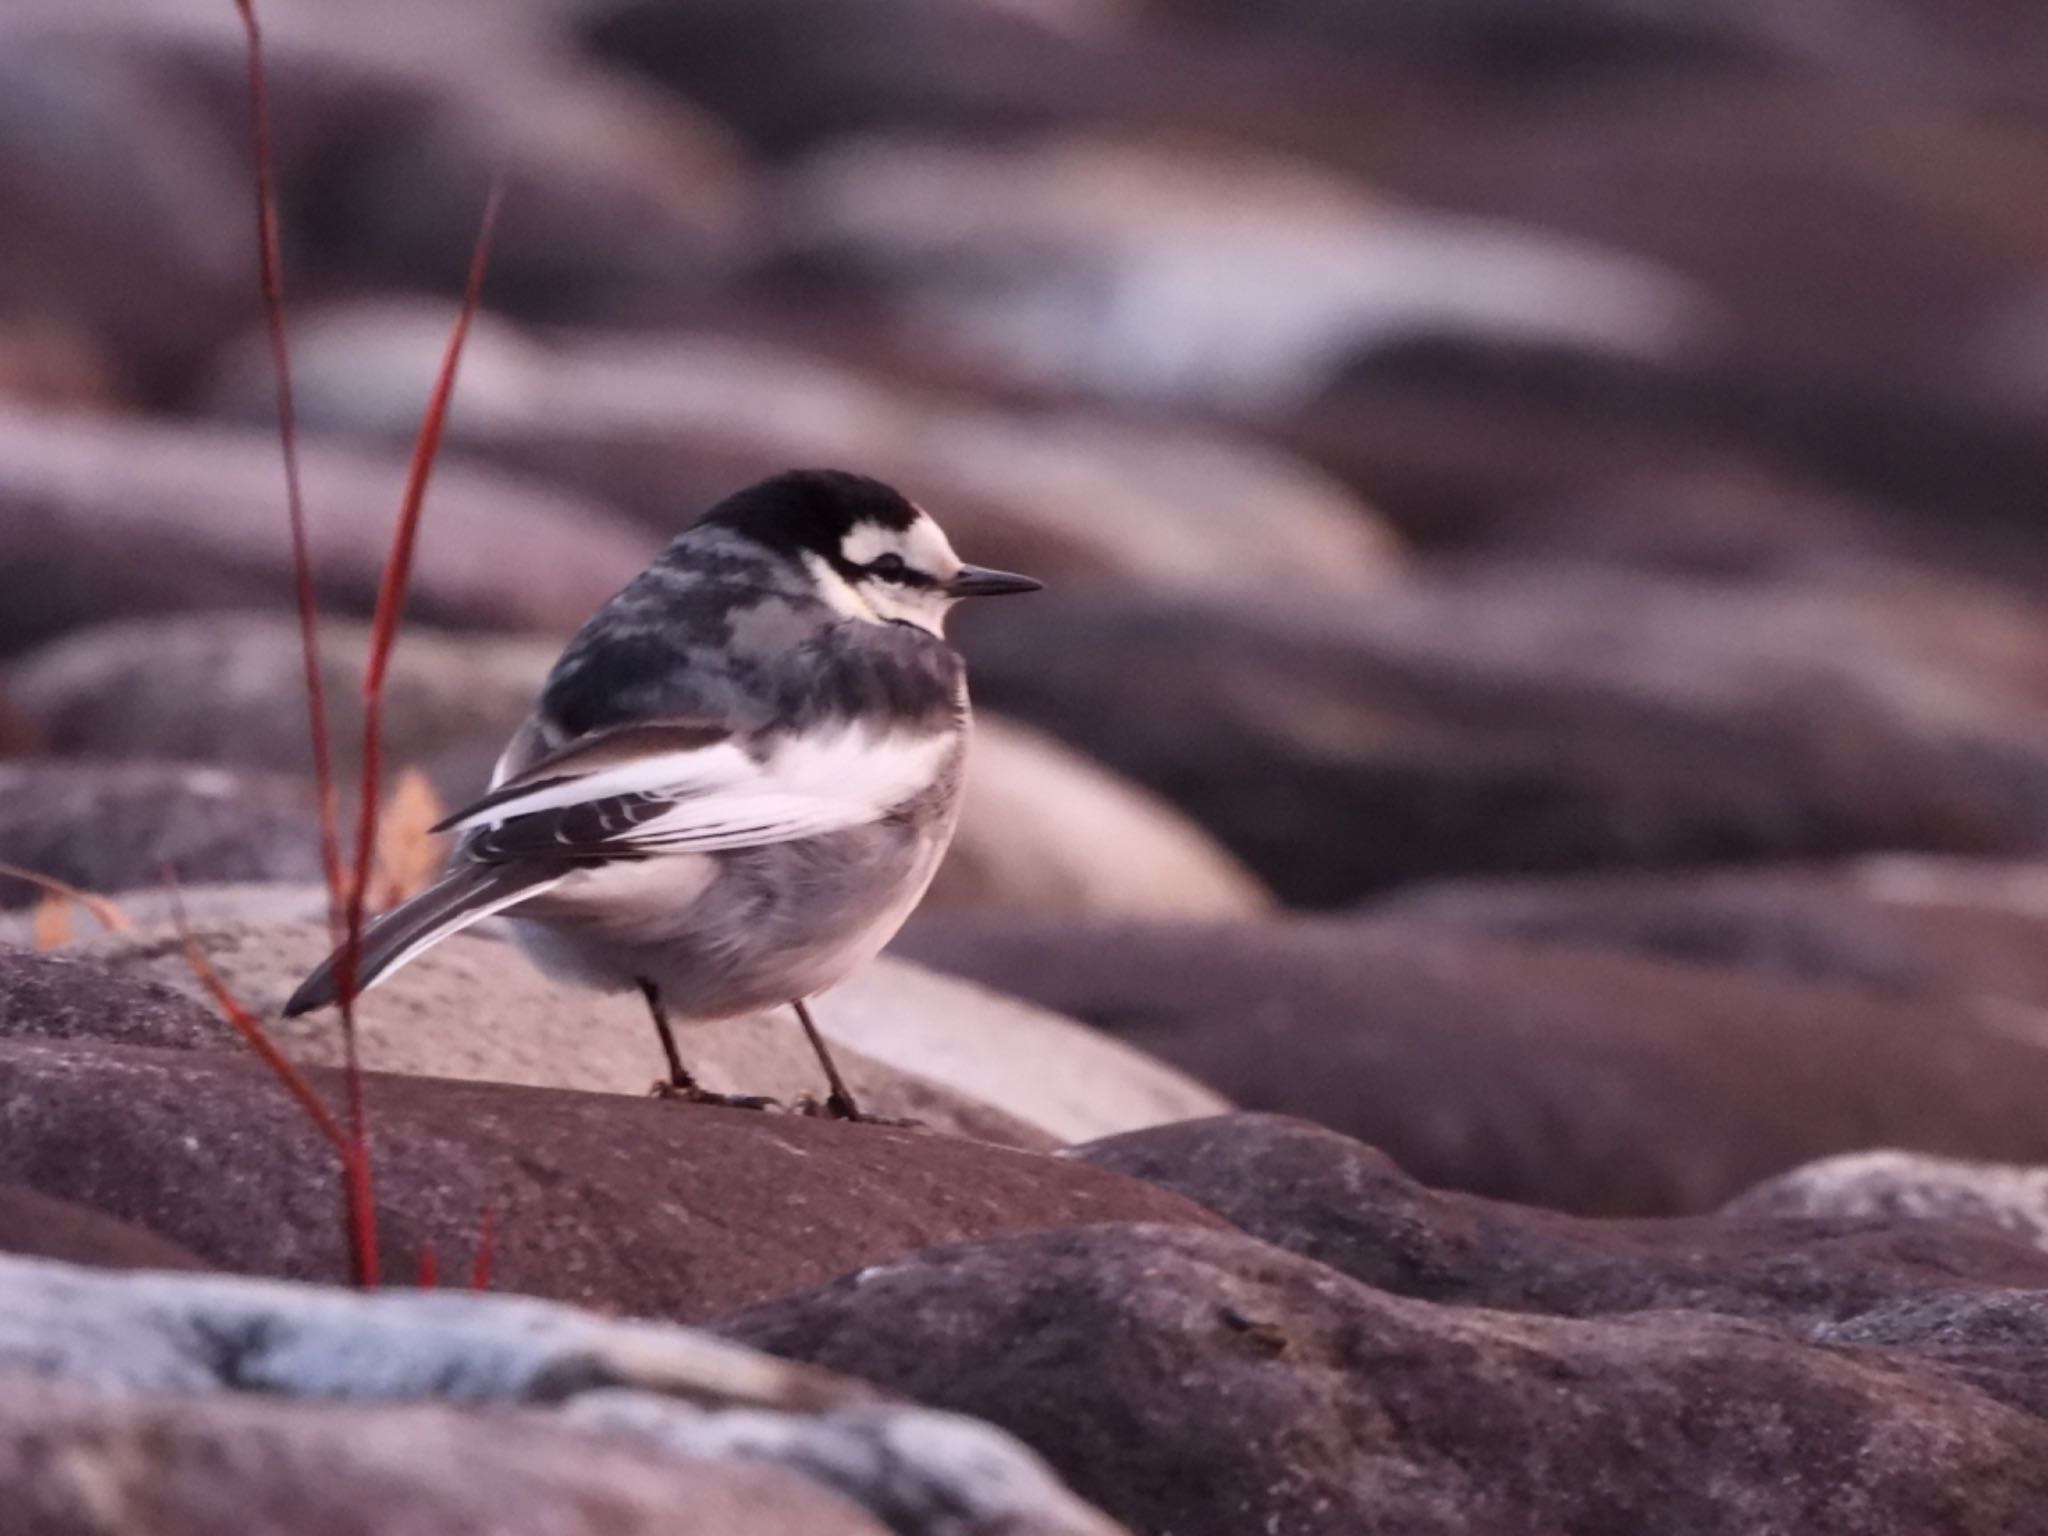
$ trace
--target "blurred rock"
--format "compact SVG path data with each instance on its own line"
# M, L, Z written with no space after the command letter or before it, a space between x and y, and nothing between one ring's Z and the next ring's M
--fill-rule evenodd
M644 71L716 112L754 145L779 154L856 129L879 126L1014 131L1054 122L1109 102L1124 80L1100 54L1133 9L1121 0L1059 0L1021 4L992 0L785 0L772 12L736 0L606 0L593 6L584 34L597 55Z
M140 1227L66 1201L56 1200L8 1183L0 1183L0 1253L58 1260L110 1269L202 1270L208 1267L194 1255ZM7 960L0 951L0 966Z
M867 140L821 152L792 177L783 196L784 259L808 278L845 284L900 313L921 341L1034 382L1135 399L1269 411L1309 398L1363 351L1417 334L1466 334L1649 359L1678 358L1707 343L1714 320L1705 296L1663 268L1611 251L1516 227L1403 207L1305 161L1136 140L1070 138L999 151L933 142Z
M1052 740L984 714L978 719L969 795L959 834L926 909L1224 916L1258 911L1269 900L1255 879L1175 810ZM297 622L281 614L209 614L92 627L37 648L0 676L0 700L51 753L175 759L311 772ZM526 714L559 649L555 640L460 636L409 625L395 651L384 698L383 753L387 777L404 766L421 767L450 808L480 794L499 751ZM356 781L360 760L360 684L369 640L366 626L331 622L323 626L321 650L337 775L345 790Z
M970 1528L1030 1536L1116 1536L1116 1528L1065 1491L1037 1458L998 1430L963 1417L880 1401L862 1384L748 1352L698 1332L602 1318L528 1300L454 1292L365 1294L226 1278L97 1276L66 1265L0 1262L0 1398L9 1404L38 1389L63 1402L105 1391L148 1413L177 1411L181 1424L238 1424L250 1394L284 1422L342 1431L341 1454L355 1456L415 1427L436 1443L461 1440L471 1425L500 1424L549 1470L576 1449L627 1465L635 1449L705 1476L715 1525L659 1528L755 1531L747 1516L720 1503L723 1489L753 1490L752 1517L775 1520L797 1490L830 1490L902 1536L961 1536ZM818 1498L799 1525L770 1524L771 1530L842 1530L813 1523L847 1507ZM261 1481L305 1472L260 1457ZM504 1530L503 1515L460 1530ZM213 1498L250 1495L232 1479ZM323 1406L335 1399L350 1404L346 1417ZM422 1497L449 1496L430 1481ZM684 1495L693 1512L707 1501Z
M1033 1148L1220 1110L1226 1101L1158 1062L1066 1019L899 961L884 959L819 999L813 1012L855 1094L870 1111L985 1140ZM640 1095L664 1072L658 1042L640 1000L558 986L493 940L464 934L435 947L367 995L357 1014L364 1062L375 1070ZM275 1021L285 998L328 951L324 921L207 921L194 916L191 931L217 971L297 1060L339 1066L342 1044L332 1014ZM788 1102L824 1091L819 1068L791 1013L777 1011L685 1029L679 1044L690 1067L713 1090L762 1094ZM127 898L123 907L146 928L84 940L64 953L208 1002L174 929L143 898ZM170 1034L105 1033L86 1009L74 1009L60 1033L122 1039L129 1043L186 1045L182 1019ZM66 987L32 982L39 1009L61 1004ZM10 1011L33 1034L46 1034L25 1006Z
M386 3L357 9L346 21L294 6L264 16L280 222L295 280L328 287L388 283L458 292L491 178L502 173L512 191L491 255L494 302L548 316L630 315L698 300L729 260L751 202L744 166L722 131L680 102L521 36L518 23ZM99 339L149 387L261 312L255 268L245 45L233 10L190 4L63 7L23 0L4 24L7 112L0 116L0 155L21 227L0 270L0 309L20 307Z
M382 1247L391 1279L405 1279L429 1250L453 1273L466 1272L484 1220L494 1233L494 1286L640 1316L686 1321L805 1287L935 1243L998 1232L1118 1219L1213 1222L1214 1218L1160 1189L1065 1161L933 1134L626 1097L371 1073L366 1080ZM0 1163L27 1189L138 1223L225 1270L341 1282L349 1275L335 1154L283 1087L254 1056L18 1038L0 1041ZM340 1074L313 1067L306 1074L330 1106L343 1103Z
M1189 820L1158 799L1042 734L984 714L977 718L966 809L952 847L920 911L929 913L1104 914L1200 917L1245 916L1267 908L1271 900L1258 881Z
M279 1406L251 1400L195 1400L95 1393L0 1375L0 1491L21 1530L97 1532L116 1530L108 1509L148 1509L148 1530L161 1536L200 1536L228 1530L256 1536L363 1536L407 1528L511 1536L882 1536L886 1529L849 1503L792 1475L763 1467L695 1462L628 1445L605 1444L518 1417L466 1414L440 1407Z
M163 613L241 607L290 608L294 592L283 478L276 433L91 420L0 410L0 655L91 623ZM525 485L446 457L436 469L421 526L408 611L422 622L569 632L652 556L654 541L598 505ZM372 607L405 477L405 459L308 442L303 459L312 558L322 602L343 612L368 613Z
M47 752L74 756L169 759L303 773L313 770L297 618L284 614L224 611L105 623L73 631L20 657L0 678L0 696ZM382 745L386 774L408 765L425 769L451 808L481 794L492 762L528 710L562 643L558 639L462 635L408 623L393 651L382 702ZM345 787L358 781L362 747L361 684L369 648L369 626L330 619L320 629L321 661L336 776Z
M1735 1197L1723 1210L1735 1217L1781 1217L1927 1219L1978 1223L2009 1232L2040 1249L2048 1250L2048 1167L1985 1163L1897 1151L1870 1151L1832 1157L1782 1173Z
M0 861L95 892L117 891L139 884L162 884L167 865L181 879L195 882L253 880L306 881L321 877L314 797L300 778L254 771L179 764L28 759L0 764ZM0 908L35 905L43 895L34 883L0 877Z
M1963 998L1983 1007L2000 998L2024 1008L2048 1003L2048 912L1992 905L1998 882L2042 884L2040 866L1998 861L1941 861L1875 856L1837 866L1752 867L1650 874L1590 874L1557 880L1450 881L1408 888L1373 904L1370 912L1526 942L1633 951L1694 963L1869 990L1886 996ZM1907 868L1928 865L1961 888L1975 876L1978 900L1923 903L1912 899L1920 881Z
M1897 1350L1816 1349L1731 1320L1671 1313L1594 1323L1457 1310L1394 1298L1236 1233L1104 1226L1008 1237L921 1254L722 1321L721 1332L777 1354L850 1372L926 1402L984 1415L1031 1444L1081 1493L1138 1530L1189 1536L1241 1536L1250 1520L1305 1536L1350 1536L1373 1528L1448 1534L1481 1529L1656 1530L1669 1536L1745 1536L1769 1528L1841 1536L1915 1536L1934 1525L1973 1536L2035 1528L2048 1493L2043 1425Z
M2032 611L1976 588L1933 583L1858 589L1692 582L1583 567L1500 563L1459 567L1380 585L1366 601L1342 603L1276 594L1228 606L1146 597L1059 597L969 615L961 627L981 703L1058 735L1164 795L1218 836L1291 903L1333 904L1414 879L1488 870L1528 872L1812 857L1903 846L1971 853L2033 851L2048 835L2040 809L2048 779L2048 635Z
M2048 1287L2048 1258L2009 1237L1983 1231L1964 1202L1803 1202L1790 1187L1812 1172L1862 1159L1834 1159L1771 1181L1713 1216L1605 1222L1425 1188L1372 1148L1317 1126L1276 1116L1234 1115L1159 1126L1075 1148L1077 1158L1174 1189L1266 1242L1330 1266L1378 1290L1454 1305L1578 1317L1676 1310L1715 1312L1805 1331L1901 1300L2010 1287Z
M2048 1125L2039 1113L2048 1075L2035 1027L2016 1027L2009 1009L1950 998L1904 1001L1621 955L1517 945L1404 923L1359 921L1244 924L998 923L932 925L905 936L905 953L1096 1025L1194 1075L1247 1109L1300 1115L1375 1145L1425 1184L1594 1215L1675 1215L1710 1210L1760 1179L1822 1156L1881 1145L1959 1156L2048 1163Z
M665 537L677 532L722 495L797 464L847 465L897 483L938 515L958 546L979 562L1029 571L1050 582L1236 589L1253 580L1351 588L1377 580L1394 560L1393 543L1371 509L1301 462L1227 430L1060 411L979 409L772 342L706 333L675 333L653 339L531 334L487 317L474 331L449 441L467 453L627 506ZM426 307L382 300L326 310L297 325L293 349L303 418L315 429L406 443L416 429L419 379L430 377L445 343L446 315ZM251 337L226 356L204 399L210 409L252 422L269 419L272 384L263 338Z

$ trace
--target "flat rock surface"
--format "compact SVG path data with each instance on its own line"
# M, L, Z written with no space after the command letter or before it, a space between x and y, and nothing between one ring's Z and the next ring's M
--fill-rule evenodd
M1287 1533L1655 1530L1668 1536L1747 1536L1777 1530L1856 1536L2048 1530L2048 1426L1894 1349L1824 1350L1731 1320L1664 1313L1596 1323L1448 1308L1385 1295L1313 1262L1233 1233L1101 1225L999 1239L929 1252L723 1320L722 1332L777 1354L850 1372L931 1403L982 1414L1035 1446L1083 1496L1150 1536L1242 1536L1247 1513Z
M1096 1030L965 981L885 956L821 998L812 1012L858 1093L871 1096L876 1111L987 1139L1033 1147L1227 1109L1227 1101L1184 1074ZM366 1062L384 1070L642 1095L664 1068L658 1041L639 1000L556 985L496 939L459 935L404 968L362 1000L358 1024ZM133 1043L177 1045L224 1038L216 1018L192 1025L185 1009L166 1019L158 1001L168 990L212 1005L188 958L161 893L121 899L138 928L101 937L85 916L65 957L147 984L134 998L73 966L51 970L23 957L13 966L23 1001L0 1017L21 1032L96 1034ZM274 1017L296 984L327 952L324 921L294 914L322 910L318 893L304 888L201 889L190 892L189 929L238 997L271 1021L274 1037L303 1060L337 1066L341 1048L331 1012L289 1021ZM681 1048L712 1088L789 1099L820 1091L820 1068L787 1009L685 1029Z
M1244 1108L1300 1115L1378 1146L1426 1184L1598 1215L1671 1215L1709 1210L1762 1178L1821 1156L1878 1145L2002 1161L2048 1161L2048 1130L2037 1111L2048 1075L2036 1038L2005 1010L1952 999L1904 1000L1628 956L1513 944L1401 922L1301 920L1258 924L956 924L906 935L906 952L927 963L1035 1001L1108 1031L1202 1080Z
M666 1071L657 1036L640 999L555 985L500 941L464 935L438 946L363 999L358 1020L361 1059L374 1070L643 1096ZM325 923L195 923L189 930L215 971L297 1060L338 1067L344 1056L338 1015L331 1010L287 1020L277 1017L287 996L330 951ZM785 1011L684 1030L680 1043L687 1061L713 1091L751 1093L793 1104L802 1094L823 1097L825 1078L792 1013ZM873 1113L917 1120L933 1129L1040 1148L1053 1144L1051 1135L934 1080L871 1060L855 1046L839 1064L857 1098ZM160 926L92 938L68 951L123 975L184 991L196 1001L211 1001L176 928ZM940 982L929 1002L940 1011L980 994Z
M487 1218L496 1233L495 1283L502 1289L681 1321L803 1287L930 1244L997 1231L1117 1219L1215 1221L1170 1193L1078 1164L935 1135L605 1095L372 1074L367 1087L383 1242L394 1278L403 1278L429 1249L460 1274ZM334 1155L276 1080L252 1057L119 1046L97 1041L0 1041L0 1162L27 1188L136 1222L226 1270L332 1281L348 1274ZM330 1104L342 1103L338 1073L308 1069Z

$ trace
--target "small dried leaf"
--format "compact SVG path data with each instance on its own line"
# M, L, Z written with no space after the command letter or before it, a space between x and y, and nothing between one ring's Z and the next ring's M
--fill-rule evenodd
M402 772L380 815L376 845L376 876L372 886L373 906L380 909L397 904L431 884L444 862L443 839L430 832L447 812L428 778L415 767Z
M32 915L32 934L34 947L39 951L55 950L71 942L74 936L72 916L73 903L70 898L55 892L46 892L37 902Z
M0 863L0 876L11 877L35 886L44 893L34 920L38 924L43 923L42 905L53 900L63 904L76 903L85 907L106 932L122 932L133 928L133 921L116 903L83 890L57 878L17 865ZM69 916L63 919L67 935L69 933Z

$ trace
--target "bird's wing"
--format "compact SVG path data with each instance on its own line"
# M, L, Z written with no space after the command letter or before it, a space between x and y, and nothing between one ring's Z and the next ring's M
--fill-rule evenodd
M933 784L957 740L951 731L878 730L854 721L802 734L771 732L749 737L712 723L657 720L595 732L541 758L441 825L465 833L461 856L486 863L532 857L588 859L727 850L788 841L877 821Z

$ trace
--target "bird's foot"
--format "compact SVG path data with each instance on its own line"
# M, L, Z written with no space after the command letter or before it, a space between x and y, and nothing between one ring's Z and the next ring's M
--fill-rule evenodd
M862 1111L849 1098L837 1093L828 1094L822 1101L808 1092L798 1096L791 1107L795 1113L810 1118L827 1119L904 1129L922 1128L922 1122L910 1119L883 1116Z
M760 1111L780 1111L784 1108L778 1100L758 1095L717 1093L693 1084L686 1085L660 1079L650 1089L651 1097L702 1105Z

